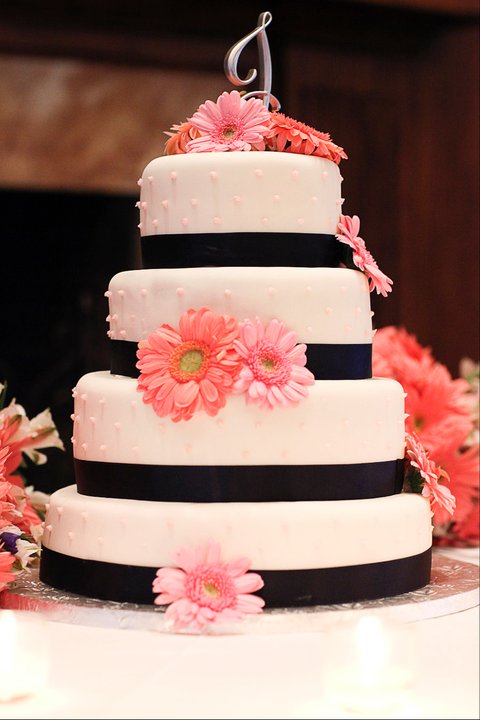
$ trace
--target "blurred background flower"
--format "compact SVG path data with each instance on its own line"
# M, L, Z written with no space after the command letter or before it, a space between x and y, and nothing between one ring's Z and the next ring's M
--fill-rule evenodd
M422 346L414 335L409 333L402 327L387 326L376 331L373 346L373 371L376 376L393 378L401 383L406 393L406 433L415 433L432 460L446 472L450 479L449 488L456 500L456 506L452 517L442 506L436 509L434 520L434 538L438 544L479 544L479 448L478 437L479 365L468 359L462 359L460 366L460 377L454 379L446 367L435 359L430 348Z

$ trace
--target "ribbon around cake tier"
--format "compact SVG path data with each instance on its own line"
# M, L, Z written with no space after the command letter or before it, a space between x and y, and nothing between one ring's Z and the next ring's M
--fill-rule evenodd
M182 465L155 465L102 462L74 458L74 464L77 487L80 494L91 496L153 501L207 503L306 501L362 499L394 495L402 492L404 473L404 459L364 463L320 465L222 465L216 466Z
M142 265L144 269L160 268L211 267L233 266L240 267L338 267L348 259L348 247L339 242L334 234L255 232L234 232L232 233L191 233L141 236Z
M266 608L304 606L355 602L397 595L415 590L426 585L430 581L431 565L431 548L422 553L404 558L359 565L313 569L262 570L258 568L251 569L260 574L264 582L264 587L256 593L265 600ZM63 554L43 546L42 551L42 562L40 568L40 578L42 582L63 590L107 601L125 602L152 605L154 597L152 590L152 584L158 568L127 565L79 558Z
M312 373L316 380L348 380L367 379L372 377L372 343L346 344L321 344L309 343L306 350L307 360L306 366ZM110 370L111 374L126 376L135 378L139 376L139 372L136 366L138 359L136 354L138 347L138 343L134 341L120 340L111 340L111 361Z

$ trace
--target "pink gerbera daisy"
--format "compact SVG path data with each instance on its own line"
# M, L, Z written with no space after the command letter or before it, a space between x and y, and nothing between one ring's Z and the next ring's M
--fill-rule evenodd
M240 337L234 344L244 363L234 387L235 393L246 393L246 400L266 408L295 405L309 395L306 386L314 384L315 380L313 375L306 367L306 344L297 344L296 332L287 330L284 324L275 319L271 320L265 328L257 317L254 323L248 319L239 325Z
M448 517L446 511L440 510L436 513L435 522L446 527L452 520L455 524L455 532L460 536L463 523L470 517L470 535L474 527L471 517L472 510L477 513L476 539L478 545L480 526L478 513L479 499L479 449L478 444L471 447L452 450L445 452L438 450L435 454L435 461L443 467L450 477L450 487L455 497L456 504L453 518Z
M404 386L421 385L433 366L435 362L430 348L421 346L415 335L408 333L404 327L387 326L377 330L373 342L373 372L375 376L395 378Z
M259 150L264 150L264 136L267 131L270 112L257 97L246 100L235 90L229 93L225 92L221 94L216 103L209 100L202 104L190 119L191 127L199 131L200 136L189 141L187 145L187 152L238 151L249 151L253 148Z
M156 329L145 341L140 341L137 353L139 360L137 367L140 371L137 388L143 392L143 402L152 404L154 410L160 417L171 416L173 421L189 420L196 411L204 410L213 417L225 404L227 395L232 392L234 381L240 368L240 359L233 347L233 342L239 336L236 319L222 315L216 315L206 307L199 310L190 309L181 316L178 331L166 324Z
M166 142L164 150L166 155L183 154L187 152L187 145L190 140L197 138L201 135L200 131L192 125L188 120L182 123L173 125L170 132L164 133L170 137Z
M319 132L314 128L280 113L276 112L271 114L269 130L266 136L267 144L272 150L311 155L328 159L339 165L342 158L348 158L343 149L332 142L328 133Z
M210 541L206 546L193 548L183 547L176 551L173 558L177 566L158 569L152 587L154 593L160 593L153 602L158 605L169 605L164 616L173 622L174 630L190 629L196 631L202 631L207 624L222 621L238 621L243 619L245 615L261 613L264 605L263 598L249 594L263 587L263 581L260 575L246 572L250 569L250 561L245 557L229 563L221 562L220 545Z
M436 503L442 508L444 508L451 516L455 509L455 498L447 487L441 483L441 479L449 480L448 474L432 460L416 435L406 433L406 458L411 468L415 468L408 478L412 490L417 491L417 486L421 488L421 493L424 497L429 498L433 509Z
M393 281L380 270L376 262L371 254L366 248L364 240L358 236L360 225L359 217L355 215L352 217L341 215L338 225L338 233L336 236L339 241L349 246L353 249L353 262L358 269L365 273L369 281L370 291L376 290L378 294L385 296L390 292Z
M471 431L473 423L466 400L465 383L463 379L453 379L446 367L439 363L434 363L420 382L403 385L407 393L406 408L408 415L406 428L417 432L423 444L436 459L439 453L444 454L461 447Z

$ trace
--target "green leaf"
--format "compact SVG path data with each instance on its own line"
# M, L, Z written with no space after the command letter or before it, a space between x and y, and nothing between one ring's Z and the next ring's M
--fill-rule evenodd
M407 475L407 481L411 491L415 493L421 494L425 483L425 481L420 472L417 468L410 467L410 469Z

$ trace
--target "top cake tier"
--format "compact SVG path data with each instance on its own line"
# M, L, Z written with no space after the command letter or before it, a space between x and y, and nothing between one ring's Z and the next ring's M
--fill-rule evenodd
M337 165L330 160L300 154L260 151L256 152L217 152L180 154L156 158L147 165L140 181L140 231L142 236L183 234L190 233L288 233L335 234L341 210L341 176Z

